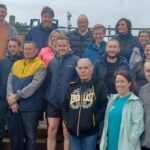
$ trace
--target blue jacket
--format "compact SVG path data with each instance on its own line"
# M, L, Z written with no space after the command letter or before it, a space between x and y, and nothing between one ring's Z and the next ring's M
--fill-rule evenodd
M42 25L36 26L30 29L27 35L26 36L26 41L34 41L36 43L39 50L40 51L43 47L47 47L48 43L48 39L50 34L53 30L57 28L55 24L52 24L52 26L48 28L43 28Z
M105 55L105 51L106 43L105 41L102 41L100 45L100 47L96 47L98 46L94 43L96 42L92 42L85 51L84 53L84 57L87 58L88 58L93 62L91 63L95 64L100 55L101 57L104 53Z
M61 104L64 99L65 93L67 89L68 85L71 81L76 80L77 76L75 68L78 58L75 56L74 56L72 52L67 53L64 57L60 57L60 56L56 54L54 59L48 64L47 77L47 81L46 79L47 85L46 95L45 98L47 102L52 105L58 109L61 110Z
M21 54L13 56L9 54L8 53L8 57L7 55L4 59L0 60L0 100L6 100L6 96L7 82L10 71L11 73L11 68L14 62L18 60L23 58L23 55Z
M80 34L78 29L76 29L74 30L69 33L70 45L71 49L73 50L75 55L81 58L83 57L84 53L85 50L92 41L92 34L90 29L88 29L88 32L84 35L82 35Z
M35 111L42 110L44 105L43 101L44 91L43 83L45 79L46 73L46 67L44 63L37 57L35 57L35 58L31 60L25 59L20 60L15 62L12 68L12 70L9 76L7 84L7 95L8 97L10 93L15 94L16 97L14 98L16 99L19 106L19 110L22 111Z
M106 55L105 55L101 57L100 58L97 62L96 62L94 71L95 71L96 74L98 78L103 79L101 80L105 80L106 75L108 70L107 69ZM122 57L123 56L118 56L119 67L118 70L120 69L124 70L123 69L128 71L131 72L129 66L128 62L127 62L126 58Z

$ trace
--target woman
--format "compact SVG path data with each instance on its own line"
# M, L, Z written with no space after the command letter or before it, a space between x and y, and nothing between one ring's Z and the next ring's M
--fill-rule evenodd
M50 34L48 43L48 47L42 48L38 56L40 57L43 62L47 65L48 65L49 61L50 61L54 58L54 54L56 50L56 41L58 36L63 35L65 34L61 31L56 29L57 30L55 30Z
M140 141L140 136L142 133L144 129L143 116L143 108L142 103L141 103L139 98L133 93L134 89L134 86L133 81L131 77L127 72L123 71L117 71L115 75L115 83L116 89L118 93L111 96L108 103L105 115L104 127L100 146L100 150L140 150L140 144L139 139Z
M149 99L150 95L150 61L146 61L144 64L144 71L146 79L147 79L148 83L143 86L142 87L139 92L139 97L143 100L144 106L144 116L145 114L144 120L145 126L144 131L141 138L141 142L142 150L150 150L150 97Z
M120 55L126 57L128 62L129 62L130 58L132 52L135 47L138 47L138 40L132 35L131 31L132 25L131 26L131 21L125 18L120 19L117 23L115 28L116 32L116 36L115 38L119 41L120 47Z
M144 56L144 47L146 43L150 41L150 31L146 30L141 30L140 32L139 30L138 40L139 44L138 48L134 48L130 58L129 64L131 69L132 69L132 68L135 64L137 62L142 60Z
M147 42L144 47L144 55L143 59L135 63L135 64L132 69L132 70L135 75L135 79L137 83L139 90L141 86L142 87L145 83L146 85L147 81L145 77L144 70L144 64L146 61L150 61L150 42Z

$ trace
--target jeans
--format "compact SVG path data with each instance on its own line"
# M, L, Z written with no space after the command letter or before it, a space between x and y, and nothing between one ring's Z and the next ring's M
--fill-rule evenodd
M92 136L83 137L79 137L71 136L71 150L96 150L96 145L97 135L90 135Z
M25 112L20 112L21 117L23 125L25 135L26 143L26 150L35 150L36 148L36 133L37 129L40 116L41 112L39 111L34 111L28 112L29 111Z
M0 145L2 142L3 137L5 122L5 117L6 113L8 110L8 106L7 101L1 100L0 101Z

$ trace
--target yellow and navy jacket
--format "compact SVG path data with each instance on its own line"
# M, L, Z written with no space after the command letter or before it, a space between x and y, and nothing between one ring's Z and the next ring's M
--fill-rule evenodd
M8 97L10 93L16 94L16 99L18 102L20 111L29 111L42 110L43 108L43 97L44 91L43 84L45 79L46 73L46 67L44 63L37 57L35 57L35 58L31 60L23 59L16 62L14 64L12 68L12 70L9 76L7 86L7 95Z

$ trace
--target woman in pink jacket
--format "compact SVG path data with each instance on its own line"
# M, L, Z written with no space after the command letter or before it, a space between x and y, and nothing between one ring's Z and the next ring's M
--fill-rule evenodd
M48 47L42 48L38 55L43 62L44 62L47 66L49 62L54 58L54 54L56 50L55 48L56 44L57 37L61 35L64 35L63 31L57 30L58 29L55 30L50 34L48 43Z

